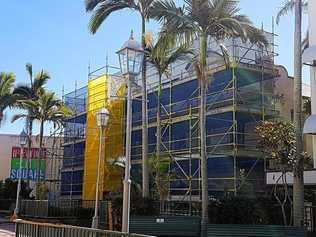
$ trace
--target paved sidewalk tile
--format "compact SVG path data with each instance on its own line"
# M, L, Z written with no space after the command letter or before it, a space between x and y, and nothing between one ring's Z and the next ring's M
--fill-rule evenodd
M14 237L15 235L13 232L2 230L0 228L0 237Z
M0 222L0 237L14 237L15 235L15 227L14 223L6 222Z

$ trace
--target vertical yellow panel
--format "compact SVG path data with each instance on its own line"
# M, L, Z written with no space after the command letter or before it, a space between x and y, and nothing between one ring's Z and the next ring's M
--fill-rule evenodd
M83 200L95 200L95 193L97 174L97 169L99 149L99 140L100 132L96 124L96 114L101 108L105 107L110 111L110 116L108 124L104 132L104 136L102 142L103 145L101 151L102 156L100 193L120 190L122 185L122 170L112 165L113 161L114 160L123 155L124 129L123 119L124 113L124 101L122 98L112 99L107 98L107 84L108 76L104 75L88 82L87 118L86 127L85 162L84 160ZM118 96L124 96L124 88L121 88L118 93ZM101 194L99 198L103 198Z

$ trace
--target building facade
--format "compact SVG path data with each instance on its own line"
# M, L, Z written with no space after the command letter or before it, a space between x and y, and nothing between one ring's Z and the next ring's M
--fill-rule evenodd
M264 120L270 120L280 117L280 108L277 101L276 82L281 69L274 65L274 55L273 34L265 33L271 45L265 50L249 43L244 43L237 39L227 40L221 43L208 41L208 80L206 118L206 127L208 163L209 195L219 195L238 192L242 178L246 177L256 191L263 191L265 184L265 165L262 156L256 147L257 137L254 130L257 124ZM161 155L170 161L169 172L174 174L169 185L170 199L200 200L200 181L199 110L200 90L193 63L189 62L178 62L171 66L169 75L164 77L162 85L157 85L157 74L152 66L148 65L147 79L148 97L148 143L149 159L154 158L156 151L156 137L160 136ZM65 104L73 108L76 113L72 118L67 119L64 137L64 155L62 173L61 195L66 198L80 198L87 199L94 198L98 150L98 141L99 131L94 122L96 110L104 106L116 113L103 139L102 154L106 163L102 167L103 193L110 192L112 185L122 182L122 176L116 174L115 178L109 179L110 168L109 161L119 159L124 153L124 130L125 114L121 107L124 93L119 94L111 93L114 84L116 93L125 82L116 73L112 75L92 72L89 76L88 86L74 91L64 96ZM138 80L134 86L132 142L132 178L137 183L141 183L141 156L142 146L141 131L142 127L141 114L141 97L140 90L141 84ZM160 105L161 109L162 134L156 134L157 119L158 91L161 95ZM223 44L228 58L219 56L223 51ZM111 97L121 97L114 104ZM192 46L193 50L197 50L197 41ZM116 141L115 144L108 141Z
M237 194L242 182L245 178L255 192L265 192L267 165L256 145L258 139L254 128L263 121L279 119L289 121L293 120L293 78L289 77L285 68L274 64L274 55L273 34L266 33L270 45L264 50L256 46L233 39L222 42L208 42L207 74L208 78L206 116L206 147L208 163L209 196L220 196L228 193ZM118 160L124 155L125 114L124 109L124 79L117 74L102 73L98 71L89 74L88 86L65 95L65 103L76 110L76 115L66 121L61 193L66 198L94 199L100 134L95 121L96 112L103 107L110 109L110 122L102 138L101 153L103 160L101 175L101 191L104 195L115 190L119 191L122 180L122 172L116 171L114 176L109 161ZM148 144L149 160L154 159L157 149L157 136L160 136L161 157L168 160L168 172L172 175L169 181L169 199L178 200L200 200L201 191L199 114L200 96L199 82L196 76L193 62L178 62L171 66L168 76L164 76L161 85L157 84L157 73L152 66L148 65L147 75L148 113ZM141 83L138 79L134 86L132 110L132 178L135 183L142 184L142 136ZM161 135L156 132L157 120L158 92L160 93L161 123ZM309 87L304 85L304 100L310 96ZM308 152L312 153L311 140L307 140L305 145ZM198 45L194 42L192 48L196 51ZM227 57L222 57L224 49Z
M24 147L22 154L23 154L22 165L22 169L21 171L19 161L21 153L21 148L19 142L19 135L11 134L0 134L0 159L1 163L0 170L0 180L3 181L9 179L17 180L21 176L23 181L29 180L31 188L34 188L37 180L45 182L48 192L48 198L55 198L59 196L60 184L60 171L62 162L61 139L54 137L44 137L43 141L45 154L44 158L39 157L39 145L38 140L35 135L32 138L32 145L30 155L29 169L27 169L27 162L28 148Z

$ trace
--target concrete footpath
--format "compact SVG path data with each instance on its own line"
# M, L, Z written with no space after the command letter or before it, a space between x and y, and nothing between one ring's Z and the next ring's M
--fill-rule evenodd
M7 219L2 217L0 217L0 237L14 237L15 235L15 224L11 222Z

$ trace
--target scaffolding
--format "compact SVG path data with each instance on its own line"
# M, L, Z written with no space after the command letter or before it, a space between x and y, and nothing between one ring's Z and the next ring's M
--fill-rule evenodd
M86 144L84 166L84 174L83 179L84 183L83 188L83 200L93 200L95 196L98 162L98 155L101 151L101 173L100 193L103 194L110 192L116 192L120 190L122 185L121 178L121 169L110 165L124 154L124 105L125 81L120 77L116 77L113 75L107 74L91 78L88 83L88 90L86 134ZM109 113L109 118L108 123L105 129L102 133L101 150L99 152L100 140L100 130L97 126L96 119L96 114L104 107L108 109Z
M46 170L45 173L45 182L48 189L48 199L52 200L53 199L57 199L60 195L61 176L61 172L63 157L62 137L63 131L60 127L54 130L51 130L48 136L44 137L45 143L49 145L49 147L45 147Z
M73 116L69 118L64 121L63 142L63 159L61 173L61 197L66 198L72 199L81 198L82 193L84 162L85 141L86 131L85 127L86 121L86 105L87 87L77 88L77 84L73 92L63 95L63 100L65 105L69 107L74 112Z
M99 151L99 142L100 130L97 126L96 119L96 114L101 108L106 107L110 113L110 117L107 126L102 135L102 145L101 149L102 159L100 190L100 194L118 191L121 187L121 169L113 165L114 161L123 156L124 148L124 96L125 90L123 78L110 73L116 68L107 65L91 72L89 65L88 86L79 89L75 88L73 92L64 95L64 103L74 111L74 115L64 121L65 126L63 146L64 150L63 157L63 167L61 173L61 193L64 198L74 199L95 200L95 195L97 171L97 163ZM100 196L101 200L104 197Z
M259 192L264 190L264 161L256 146L257 137L254 130L257 124L264 120L273 119L279 115L276 105L274 90L274 79L278 74L274 64L274 34L266 33L269 43L267 48L263 49L249 43L245 43L238 39L230 39L220 43L226 46L226 59L218 42L209 41L207 56L208 72L207 72L209 84L207 89L206 104L206 147L208 159L208 169L209 195L236 194L242 188L241 178L243 174L251 186ZM200 100L200 89L193 64L189 62L178 62L171 66L169 76L164 76L161 85L157 84L157 72L148 64L147 78L148 86L148 145L149 157L154 156L157 151L156 137L159 136L161 151L161 156L170 158L170 164L169 171L176 174L169 183L170 199L191 201L200 200L201 193L199 112ZM95 184L98 140L99 131L95 123L95 112L105 105L117 117L110 122L110 126L113 132L108 132L105 136L105 146L102 150L106 161L118 159L124 154L124 126L125 120L123 90L118 94L112 92L117 91L117 87L112 79L122 80L117 73L108 72L110 67L106 66L89 73L89 85L64 96L66 105L72 107L76 114L73 118L67 120L65 130L64 157L62 175L62 193L71 197L84 194L84 199L94 199ZM132 179L137 183L141 183L142 139L141 93L139 89L141 85L140 80L136 80L135 89L133 93L132 144ZM111 191L111 185L118 184L120 174L116 173L116 177L109 182L105 180L107 169L104 162L102 173L102 193ZM156 133L158 103L161 109L161 134ZM193 50L197 50L197 45L193 43Z
M260 153L256 148L256 142L257 138L254 130L256 125L263 120L272 119L278 116L278 112L275 107L274 82L277 72L274 66L274 34L266 33L270 44L265 50L249 43L245 43L237 39L233 39L222 42L226 46L229 57L225 58L217 55L222 54L218 42L208 41L208 78L206 122L206 137L207 143L209 194L215 196L231 193L236 194L241 187L241 175L245 175L248 181L256 191L263 191L264 183L264 162ZM155 156L157 135L161 144L161 156L169 157L171 162L169 171L176 174L169 184L170 199L179 200L200 200L201 190L199 121L200 89L192 64L186 62L172 65L170 75L165 77L161 85L156 84L157 76L154 69L150 70L146 80L154 82L148 86L148 120L149 124L148 137L148 146L149 156ZM141 131L142 127L140 93L133 102L132 169L133 178L141 182ZM156 116L158 103L161 108L161 134L156 133L157 120ZM160 93L160 101L158 101L158 93ZM195 50L196 45L192 44Z

